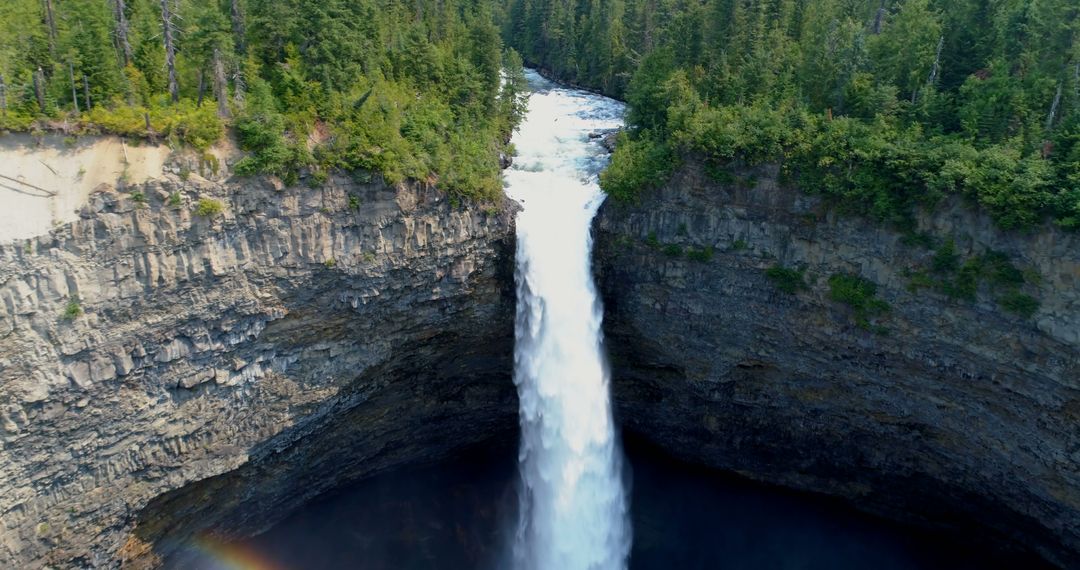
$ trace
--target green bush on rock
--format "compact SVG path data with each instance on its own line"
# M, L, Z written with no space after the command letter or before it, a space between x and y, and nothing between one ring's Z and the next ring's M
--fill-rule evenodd
M881 299L877 298L877 285L871 281L855 275L844 273L838 273L831 276L828 281L830 289L830 298L846 305L853 311L856 324L862 328L870 328L870 320L889 312L891 308L888 303Z
M619 140L614 152L612 162L600 177L601 187L614 199L621 202L636 201L639 191L657 186L665 182L678 163L675 155L667 144L656 140L648 135L632 138L624 133L620 133Z
M79 317L83 314L83 310L81 306L79 297L74 295L69 298L62 315L62 318L67 321L72 321Z
M1029 295L1021 293L1015 290L1011 290L1001 297L998 302L1003 309L1026 319L1032 317L1038 309L1040 305L1038 301Z
M777 265L765 270L765 275L774 285L779 290L788 294L794 294L798 291L808 289L804 279L804 270L787 268Z
M686 252L686 256L689 260L702 263L707 263L713 259L715 252L714 248L710 246L705 247L697 248L688 248Z
M224 204L219 200L208 198L202 198L196 203L195 214L198 216L208 218L213 218L223 213L224 209Z
M1010 312L1026 318L1031 317L1038 308L1039 302L1033 297L1019 290L1029 282L1038 283L1039 279L1037 274L1020 270L1005 253L991 251L965 258L957 253L955 242L951 237L941 241L930 261L929 269L904 270L904 274L908 279L908 290L914 293L924 288L936 290L953 299L975 302L981 290L996 297L998 305ZM924 246L938 241L930 235L917 243Z

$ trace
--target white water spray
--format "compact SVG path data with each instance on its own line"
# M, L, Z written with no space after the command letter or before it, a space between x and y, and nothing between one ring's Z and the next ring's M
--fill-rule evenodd
M607 159L598 141L588 139L591 132L620 126L623 108L616 101L578 91L559 88L530 72L529 81L533 89L527 116L513 140L518 152L514 165L506 174L507 193L525 207L517 219L517 286L518 296L514 380L519 392L522 435L519 463L522 484L520 518L514 548L515 566L522 570L601 570L625 568L631 541L627 497L622 478L622 458L611 413L608 370L603 358L601 330L602 310L592 277L590 223L604 197L595 178Z

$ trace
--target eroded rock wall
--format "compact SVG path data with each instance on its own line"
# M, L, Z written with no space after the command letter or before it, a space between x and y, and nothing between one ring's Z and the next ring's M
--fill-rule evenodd
M315 495L342 483L406 463L434 461L462 447L494 441L512 445L516 434L516 399L511 379L513 333L513 229L511 208L453 207L437 190L334 178L316 188L283 186L272 180L202 180L191 163L149 183L121 190L101 186L77 220L44 236L0 246L0 567L152 566L207 533L223 540L260 531ZM1009 539L1066 566L1080 563L1080 242L1063 232L1004 233L959 201L920 219L920 230L955 241L961 256L999 250L1036 278L1023 288L1042 302L1030 319L1004 312L985 289L975 302L955 300L933 290L910 291L910 269L927 266L934 252L904 243L900 234L876 224L835 216L823 203L778 184L775 169L760 169L720 185L691 163L667 185L632 208L606 204L597 222L596 265L605 299L618 417L628 430L688 459L769 482L841 496L889 517L986 530L988 540ZM878 284L878 296L893 307L870 329L858 326L850 308L829 298L828 276L852 272ZM805 267L808 289L786 295L764 275L771 266ZM224 210L216 217L194 215L202 199L220 200Z
M211 181L175 167L169 175L119 192L106 185L93 194L78 220L41 237L0 245L0 567L111 566L126 558L145 563L169 554L195 532L242 533L260 530L308 498L339 483L401 463L438 459L456 448L516 433L516 403L510 378L513 330L513 207L454 206L436 189L333 178L317 187L285 187L275 180ZM221 215L201 216L194 213L205 199L222 203Z
M901 233L864 220L839 217L818 200L779 184L777 168L756 169L723 184L710 180L699 165L690 162L665 187L646 195L638 205L605 204L596 223L596 263L606 308L605 331L611 353L618 418L628 430L688 459L769 482L846 497L861 507L892 517L980 530L991 544L1004 537L1066 567L1080 566L1080 237L1051 229L1025 234L998 231L989 219L958 201L919 218L920 229L941 239L953 238L962 257L998 250L1034 276L1023 289L1042 303L1030 319L1004 312L984 285L976 302L953 299L933 289L909 290L911 272L932 262L933 251L905 244ZM877 296L892 306L873 326L860 327L850 307L831 299L828 278L837 273L856 274L878 284ZM787 295L765 276L766 268L805 268L807 288Z

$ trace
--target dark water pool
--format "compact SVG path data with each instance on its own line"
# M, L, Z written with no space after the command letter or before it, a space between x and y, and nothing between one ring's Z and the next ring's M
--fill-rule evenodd
M771 488L725 476L679 462L639 445L627 446L633 476L632 497L634 544L630 566L634 569L701 569L866 570L1037 568L1045 566L1036 560L987 553L957 538L930 535L861 514L833 501ZM504 568L516 507L516 458L513 450L476 451L439 465L383 475L340 490L310 504L262 535L243 543L189 553L174 567L205 570L434 569Z

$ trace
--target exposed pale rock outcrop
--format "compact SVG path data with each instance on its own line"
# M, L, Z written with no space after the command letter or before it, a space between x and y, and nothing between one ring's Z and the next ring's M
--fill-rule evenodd
M116 136L70 137L66 138L59 135L33 135L16 133L0 136L0 243L45 234L58 225L78 220L78 210L85 205L91 193L102 184L113 185L121 178L131 184L139 184L162 176L164 164L170 155L169 147L149 144L133 146ZM211 151L223 155L224 147Z

